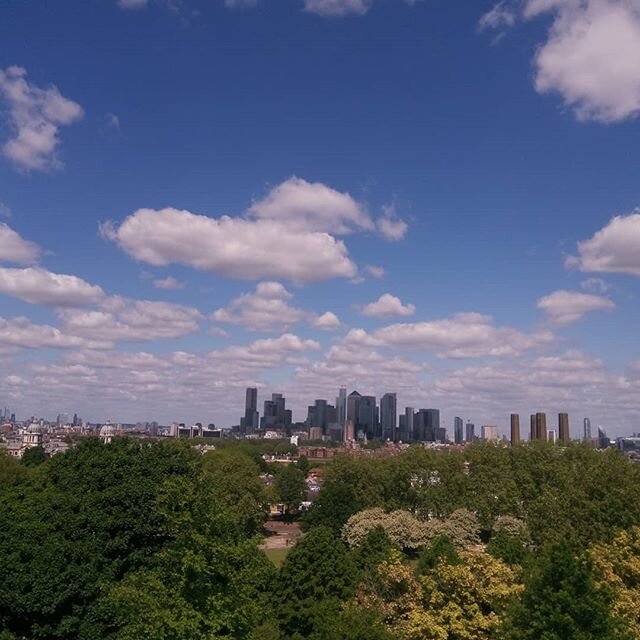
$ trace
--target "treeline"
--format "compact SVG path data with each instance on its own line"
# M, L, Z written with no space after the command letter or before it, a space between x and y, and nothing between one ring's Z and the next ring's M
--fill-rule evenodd
M417 447L392 458L339 456L324 467L325 480L317 501L301 522L306 533L277 570L258 547L271 491L289 495L294 507L307 464L270 467L276 475L273 490L264 487L255 446L231 446L202 456L180 441L151 443L118 439L109 445L88 439L61 456L27 466L0 455L0 639L5 640L209 640L217 637L250 640L631 640L640 636L640 469L613 451L601 452L582 446L562 448L542 444L511 449L478 445L461 452L437 453Z

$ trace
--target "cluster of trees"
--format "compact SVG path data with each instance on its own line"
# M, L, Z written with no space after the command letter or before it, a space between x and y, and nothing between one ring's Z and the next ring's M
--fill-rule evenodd
M146 442L117 439L108 446L89 438L64 454L25 465L0 457L0 640L210 640L214 638L253 640L629 640L640 637L640 469L613 452L599 452L578 445L563 449L543 444L510 449L480 445L441 455L418 447L393 458L338 457L325 467L325 480L317 501L301 522L305 533L277 570L259 547L268 502L276 496L295 504L303 490L308 461L279 467L272 490L260 478L265 469L253 446L229 446L202 456L181 442Z

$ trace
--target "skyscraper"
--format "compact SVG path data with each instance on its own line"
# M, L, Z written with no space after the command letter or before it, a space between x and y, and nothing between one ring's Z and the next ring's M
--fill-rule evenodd
M404 417L405 415L405 431L401 432L400 439L404 442L412 442L414 439L414 407L406 407Z
M336 399L336 405L337 421L343 428L347 419L347 392L346 388L342 387L339 389L339 393Z
M356 426L358 434L362 433L369 439L381 439L381 434L379 429L378 412L377 405L375 396L360 396L357 425Z
M536 413L535 420L536 418L536 439L542 441L547 441L547 432L546 413Z
M326 400L322 399L316 399L315 402L315 409L314 416L315 418L313 426L320 428L323 434L326 434L327 430L327 410L328 404Z
M421 409L414 415L414 440L420 441L433 442L442 438L442 432L447 430L440 430L440 413L438 409Z
M380 404L380 418L382 437L383 440L390 440L394 441L398 439L396 432L397 422L397 398L395 393L387 393L382 396Z
M589 418L585 416L583 423L583 441L591 443L592 441L591 422Z
M244 417L240 421L240 432L243 434L250 433L258 429L259 423L259 415L257 409L257 388L246 388L245 409Z
M467 422L465 429L465 438L466 442L473 443L475 439L475 424L471 423L472 422Z
M558 420L558 431L559 441L563 444L568 444L570 441L570 435L569 418L567 413L559 413Z
M464 425L463 420L459 417L454 417L454 438L455 444L461 445L464 441L464 431L463 433Z
M263 415L261 422L262 429L275 428L281 428L286 430L290 429L292 420L291 411L286 409L286 400L281 393L272 393L272 400L265 400Z
M352 391L347 398L347 419L353 423L354 429L354 434L358 435L357 434L359 412L361 397L362 397L357 390Z
M528 440L533 441L537 440L537 433L536 414L531 414L530 417L530 436Z
M520 419L519 414L511 414L510 419L510 427L511 445L516 446L520 444Z

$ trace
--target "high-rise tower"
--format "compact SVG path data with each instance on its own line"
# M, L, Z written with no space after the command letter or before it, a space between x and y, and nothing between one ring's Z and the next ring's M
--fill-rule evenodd
M558 418L558 434L560 443L564 444L568 444L570 441L570 435L569 418L567 413L559 413Z
M511 445L516 446L520 444L520 418L519 414L512 413L510 416L510 427Z

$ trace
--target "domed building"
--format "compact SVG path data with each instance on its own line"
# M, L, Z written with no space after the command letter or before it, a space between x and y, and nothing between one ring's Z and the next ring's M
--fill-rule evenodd
M104 444L109 444L112 440L116 433L115 427L108 420L107 423L101 427L99 436Z
M30 448L42 446L43 444L43 431L41 426L34 422L22 433L22 449L23 451Z

